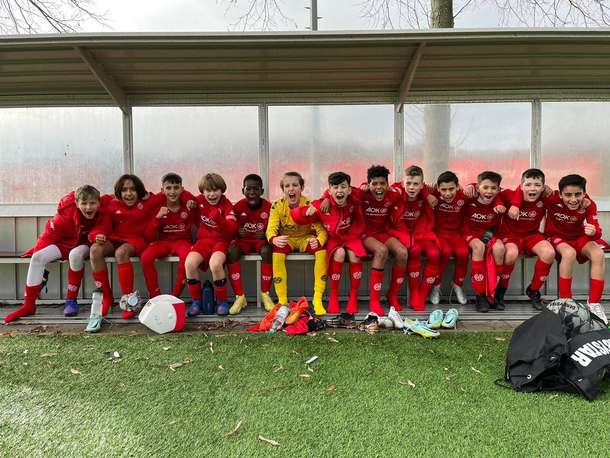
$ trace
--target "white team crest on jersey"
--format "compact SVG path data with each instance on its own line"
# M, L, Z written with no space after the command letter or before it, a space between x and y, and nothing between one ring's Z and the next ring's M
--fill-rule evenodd
M456 205L460 207L464 205L465 201L464 203L464 200L460 199L456 202Z
M141 210L145 207L144 206L141 202L137 204L137 208L140 210Z
M536 204L537 207L542 208L544 204L543 203L542 201L538 201Z
M267 212L261 212L260 214L260 218L263 219L267 219L269 215L268 214Z
M182 219L187 219L188 217L188 213L183 211L182 213L181 211L181 215L180 215Z

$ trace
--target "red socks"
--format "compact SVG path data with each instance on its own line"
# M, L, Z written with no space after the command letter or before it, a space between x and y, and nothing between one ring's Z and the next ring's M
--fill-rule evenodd
M354 314L358 312L358 292L361 281L362 275L362 265L361 261L356 263L349 263L350 287L349 297L346 309L347 313ZM371 308L371 311L377 313L381 316L383 313L379 305L379 313Z
M38 298L40 291L42 288L42 283L34 286L25 286L24 304L18 309L12 312L5 317L4 323L7 324L19 318L27 316L34 315L36 311L36 307L35 303Z
M424 303L421 298L420 283L420 277L419 266L411 265L408 264L407 267L408 276L409 294L409 298L410 306L413 310L417 311L421 311L425 309Z
M84 273L84 268L79 271L74 271L68 267L68 273L66 299L69 300L73 300L77 299L78 292L81 284Z
M160 295L160 290L158 282L158 278L156 270L154 265L154 261L150 263L142 261L141 264L142 271L144 276L148 291L151 298ZM124 264L119 264L119 275L121 275L121 270L120 266Z
M227 264L227 268L231 284L234 294L239 296L244 295L242 278L241 277L241 265L239 261L238 262Z
M600 303L604 287L604 280L595 279L591 278L590 280L589 303L593 304L594 303Z
M328 270L329 274L329 287L330 289L328 307L327 312L331 314L339 314L340 312L339 292L340 282L342 274L343 268L343 262L340 262L333 259L330 261L330 265Z
M369 289L370 299L370 303L369 307L371 312L379 314L382 309L380 299L381 301L381 292L383 279L384 275L384 271L374 268L370 269Z
M398 300L398 294L403 284L406 271L405 267L394 265L392 269L391 279L390 286L387 292L386 296L390 307L394 307L396 311L401 311L402 309L400 302Z
M191 279L187 279L187 287L191 296L192 299L197 301L201 301L202 299L202 290L201 283L199 280Z
M213 283L214 290L215 296L217 302L225 302L227 299L227 283L225 278L217 280L216 279Z
M272 263L261 263L261 292L268 292L270 291L273 274L272 271Z
M97 272L92 272L92 276L95 282L95 286L102 289L103 298L102 303L102 316L105 316L107 314L113 303L113 293L109 282L108 273L104 267L104 270Z
M562 298L572 298L572 292L571 288L572 284L572 278L567 278L559 277L559 297Z
M130 261L125 263L119 264L117 266L120 287L123 294L129 294L133 292L134 286L134 275L133 266Z
M430 291L430 290L435 283L438 277L438 266L432 265L427 264L424 269L423 275L424 277L421 286L421 290L420 295L423 306Z
M473 260L471 264L472 275L471 278L471 283L476 295L480 295L485 293L485 260L477 261Z
M539 259L538 259L535 264L534 268L534 272L530 287L533 290L538 291L542 286L547 278L551 268L552 263L548 264Z
M500 275L500 280L498 286L499 286L505 289L508 289L509 284L512 272L513 272L515 265L515 264L510 265L504 264L501 271L499 271Z

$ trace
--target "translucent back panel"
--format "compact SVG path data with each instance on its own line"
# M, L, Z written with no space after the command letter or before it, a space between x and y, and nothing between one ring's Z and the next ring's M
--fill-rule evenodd
M64 194L85 183L96 186L103 192L111 192L114 181L120 175L122 167L122 117L119 109L107 107L80 107L76 108L25 108L0 110L0 203L54 203Z
M357 184L366 180L366 170L373 164L382 164L392 170L393 143L393 107L388 105L351 105L347 106L277 106L269 108L270 164L270 197L275 198L281 194L279 183L283 173L287 171L296 171L302 174L306 180L305 193L317 199L326 187L328 173L336 171L343 171L351 175L353 183Z
M598 102L563 102L559 103L542 103L542 168L546 174L548 183L551 187L556 188L559 180L564 175L576 173L582 175L587 178L587 191L594 197L610 197L610 181L607 176L610 171L609 155L610 151L610 103Z
M427 182L434 183L439 174L446 170L454 170L462 183L474 182L481 171L494 170L503 176L502 186L511 187L519 184L521 172L529 167L529 161L531 121L531 105L527 103L466 103L446 105L405 105L405 135L406 155L405 166L415 164L423 167Z
M215 172L223 176L227 185L227 197L234 201L241 198L242 181L244 176L250 173L259 173L258 160L258 107L154 107L154 108L134 108L134 151L135 171L141 177L148 188L155 191L161 187L160 178L166 173L172 171L182 175L184 186L194 193L198 193L197 184L204 173Z

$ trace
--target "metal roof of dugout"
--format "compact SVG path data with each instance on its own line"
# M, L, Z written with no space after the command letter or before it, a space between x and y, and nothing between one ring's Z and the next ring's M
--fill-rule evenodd
M420 31L257 33L123 33L14 36L0 36L0 107L89 105L115 105L126 111L132 106L165 105L288 103L394 103L399 110L403 103L442 101L608 99L610 94L610 28L598 29L505 29L483 30L444 29Z

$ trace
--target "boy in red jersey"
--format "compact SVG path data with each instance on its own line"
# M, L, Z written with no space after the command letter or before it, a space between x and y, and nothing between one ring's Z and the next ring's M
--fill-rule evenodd
M494 298L498 308L504 308L504 295L508 287L511 275L516 261L521 253L531 256L537 256L532 279L530 285L526 288L526 293L531 300L534 307L538 310L542 309L540 290L549 273L555 254L553 247L544 237L540 231L540 224L546 213L546 209L543 200L543 194L545 186L545 175L540 169L531 168L523 172L520 186L514 190L503 190L500 195L506 205L510 205L507 215L503 217L499 232L499 237L505 245L504 265Z
M428 193L424 183L423 170L417 166L410 166L405 171L403 182L394 184L395 189L399 189L402 197L398 204L394 206L392 216L395 226L389 233L394 236L408 249L407 269L409 286L411 308L417 311L425 311L425 300L438 275L440 253L438 240L432 230L434 225L434 217L432 209L428 202ZM421 253L426 253L427 263L423 270L423 282L420 275L421 261Z
M102 315L106 315L113 303L113 295L104 258L113 254L116 258L119 283L122 293L121 303L128 303L137 302L138 293L134 291L134 271L129 257L141 255L148 243L144 236L145 231L152 213L166 200L166 196L161 193L155 195L147 192L141 180L136 175L124 174L114 184L114 196L108 195L102 197L102 203L105 207L107 216L89 233L89 240L92 244L90 254L92 269L92 274L97 287L102 289L103 298ZM121 314L124 319L135 317L135 311L124 309ZM182 193L180 198L189 199L186 195Z
M588 259L591 263L590 270L590 286L588 304L591 311L607 323L608 321L600 302L604 287L605 267L605 260L603 251L595 241L601 237L602 233L598 219L596 205L592 200L587 207L583 208L586 190L586 179L579 175L573 174L562 177L559 183L559 192L556 191L545 200L547 207L547 214L545 234L561 258L559 269L559 297L564 298L572 297L571 287L573 266L575 261L582 263Z
M179 298L183 290L185 279L185 261L192 244L192 227L195 222L196 212L188 208L185 203L180 201L180 196L183 191L182 178L175 173L168 173L162 177L161 193L166 196L166 201L159 206L153 213L145 232L146 238L151 241L141 255L141 264L148 291L151 298L161 294L158 282L158 278L154 263L159 258L172 255L178 256L179 260L175 285L171 294Z
M269 293L273 276L272 265L272 252L265 235L271 207L271 203L261 197L264 191L262 178L254 173L244 177L242 192L245 197L236 203L234 207L238 225L237 238L229 245L227 269L232 288L236 296L234 302L229 311L231 315L240 313L248 304L243 289L240 260L242 254L259 253L262 259L261 268L261 300L266 311L270 311L274 305Z
M217 307L217 315L227 315L229 311L227 300L227 287L224 266L226 260L229 243L233 240L238 228L233 206L225 196L226 184L223 178L215 173L208 173L202 177L199 183L199 189L202 195L197 196L199 229L197 235L197 240L186 259L186 271L187 285L193 300L188 310L188 316L194 316L202 312L202 294L201 283L199 279L199 269L201 265L208 265L211 270Z
M430 303L437 305L440 300L440 287L443 274L447 267L452 253L455 258L455 266L452 284L452 289L459 303L463 305L467 303L467 298L462 288L467 269L469 253L468 246L462 234L463 228L463 215L465 206L469 199L459 187L458 177L452 171L446 171L439 175L436 186L432 193L439 201L434 209L435 224L434 229L440 244L440 251L439 274L436 282L430 292Z
M506 210L497 197L500 190L501 177L498 173L490 171L484 171L477 176L477 188L478 194L467 203L464 212L464 237L472 253L471 282L476 295L475 299L476 311L486 313L491 308L486 293L487 276L491 273L486 270L485 259L487 245L491 245L491 251L495 265L495 278L491 279L493 283L502 272L505 249L502 241L494 236L499 228L501 216ZM497 309L502 310L502 305Z
M323 224L328 234L328 240L326 244L326 250L328 261L328 276L330 280L330 292L327 313L340 314L339 293L339 286L345 259L349 259L350 291L346 311L350 314L358 313L358 292L362 275L362 257L366 256L366 251L360 237L364 229L364 220L360 204L351 194L350 181L350 176L342 172L335 172L330 174L328 178L330 201L330 210L326 213L319 210L325 199L314 200L309 206L298 207L291 209L291 216L297 224L313 224L319 221ZM382 316L383 312L379 303L374 304L371 302L370 311Z
M26 252L23 256L31 256L26 282L24 304L15 311L7 315L4 320L5 324L9 323L19 318L36 314L36 301L43 286L43 280L45 268L48 263L60 259L69 259L68 298L73 297L74 303L81 282L84 269L84 259L88 254L89 248L87 238L89 232L103 217L100 211L100 192L91 185L85 185L63 197L58 205L58 213L46 222L44 232L39 238L35 246ZM65 316L75 316L78 312L78 305L70 307L68 301L64 310ZM87 249L81 250L82 245Z

